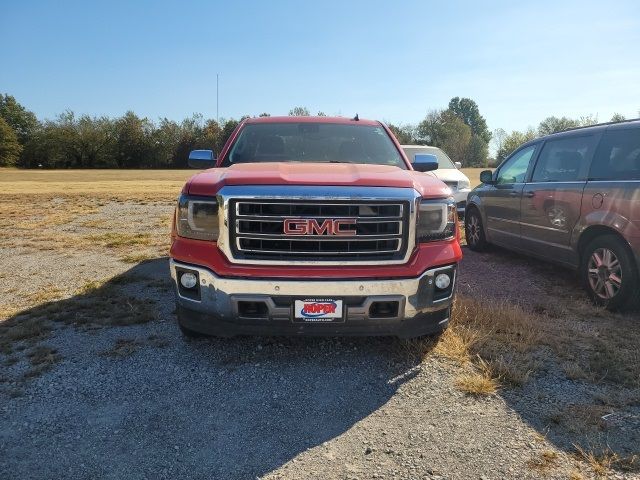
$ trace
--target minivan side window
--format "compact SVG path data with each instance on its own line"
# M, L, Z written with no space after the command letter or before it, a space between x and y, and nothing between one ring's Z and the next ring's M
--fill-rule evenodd
M603 136L593 161L589 176L589 180L640 180L640 128L633 128L635 129L614 130L606 132Z
M567 182L580 180L584 180L586 176L587 163L595 146L596 138L594 135L582 136L574 136L550 140L546 141L540 154L533 173L532 182Z
M537 145L532 145L521 150L508 159L500 169L496 180L497 184L504 184L523 183L532 157Z

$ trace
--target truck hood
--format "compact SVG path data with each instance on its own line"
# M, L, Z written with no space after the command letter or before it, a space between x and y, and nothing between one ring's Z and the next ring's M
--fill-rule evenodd
M207 170L192 177L185 188L190 195L214 196L224 185L308 185L380 187L413 188L424 198L440 198L450 196L451 192L447 186L432 175L410 170L403 170L397 167L384 165L332 163L272 162L266 163L255 163L237 164L227 168L216 168Z

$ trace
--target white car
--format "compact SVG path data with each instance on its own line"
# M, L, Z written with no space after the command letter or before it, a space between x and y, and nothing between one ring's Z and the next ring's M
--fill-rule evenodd
M427 154L434 155L438 161L438 169L427 173L438 178L451 188L457 206L458 214L464 215L467 199L467 195L471 191L469 178L458 169L462 166L459 162L453 162L441 149L432 146L412 145L401 145L409 161L413 163L416 154L424 155Z

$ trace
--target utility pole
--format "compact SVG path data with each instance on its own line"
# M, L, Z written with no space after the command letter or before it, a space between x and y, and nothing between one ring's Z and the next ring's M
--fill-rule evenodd
M216 74L216 121L219 125L219 74Z

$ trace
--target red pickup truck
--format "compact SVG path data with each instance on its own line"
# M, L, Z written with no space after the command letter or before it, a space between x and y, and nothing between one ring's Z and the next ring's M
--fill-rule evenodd
M356 118L352 119L324 117L278 117L254 118L243 121L231 136L218 158L209 149L190 152L189 165L208 169L192 177L183 188L173 222L170 270L175 283L178 323L185 336L201 334L227 336L240 334L393 335L405 338L438 333L448 325L455 288L457 263L462 259L456 210L449 188L439 180L422 172L437 169L437 159L429 155L416 155L412 165L389 129L381 123Z

